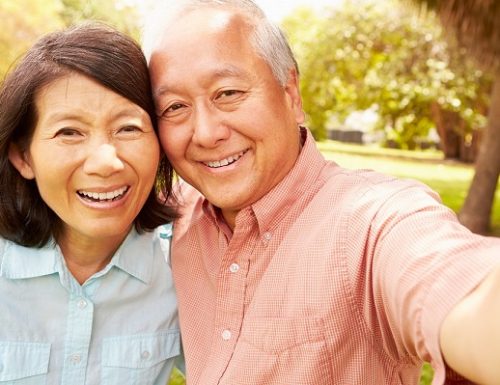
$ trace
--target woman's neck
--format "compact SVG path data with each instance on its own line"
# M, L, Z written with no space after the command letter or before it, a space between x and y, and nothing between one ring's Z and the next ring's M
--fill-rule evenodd
M92 239L73 233L71 234L63 234L57 241L66 262L67 268L79 283L82 284L89 278L96 273L102 270L110 261L118 248L125 238L127 234L122 234L112 238Z

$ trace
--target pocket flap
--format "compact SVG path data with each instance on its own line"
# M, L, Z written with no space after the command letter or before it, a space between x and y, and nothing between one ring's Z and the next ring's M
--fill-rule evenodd
M318 318L262 318L249 318L244 322L241 334L241 339L263 351L274 354L290 349L305 343L324 341L324 329L322 319Z
M46 374L48 371L51 344L47 343L15 342L0 342L0 381L10 381L37 375Z
M108 367L139 368L144 368L153 366L169 358L180 354L180 334L178 330L167 331L148 334L122 336L105 338L103 342L102 357L103 366Z

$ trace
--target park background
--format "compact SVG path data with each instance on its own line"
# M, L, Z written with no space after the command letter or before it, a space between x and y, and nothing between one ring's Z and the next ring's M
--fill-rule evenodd
M314 134L325 157L349 168L368 168L406 178L418 179L429 185L441 195L443 202L458 214L461 221L473 231L500 237L500 191L498 179L500 168L500 0L331 0L257 0L272 19L281 25L289 38L301 71L301 89L308 126ZM88 19L105 21L139 40L141 27L156 0L0 0L0 80L31 44L43 34ZM431 384L432 370L427 366L423 368L421 384ZM171 385L184 383L181 373L175 372Z

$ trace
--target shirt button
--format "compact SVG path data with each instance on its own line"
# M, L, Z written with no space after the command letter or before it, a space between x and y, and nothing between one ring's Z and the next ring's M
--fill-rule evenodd
M272 238L272 234L269 232L265 232L263 235L264 240L266 241L270 241Z
M71 363L75 364L79 364L81 362L81 358L80 354L72 354L70 357L70 359Z
M222 333L222 339L226 341L227 341L231 339L231 331L226 329Z
M80 309L84 309L87 305L87 301L83 299L80 299L77 304L78 308Z
M232 263L234 264L231 264L229 270L231 271L229 272L235 273L239 271L240 267L237 263Z
M149 358L150 356L150 352L148 351L143 351L141 354L141 358L145 360Z

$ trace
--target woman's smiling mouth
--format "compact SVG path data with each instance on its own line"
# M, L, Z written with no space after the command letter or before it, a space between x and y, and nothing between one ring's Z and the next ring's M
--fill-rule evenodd
M112 191L106 192L96 192L81 190L77 191L78 195L84 199L93 202L104 202L115 201L119 199L125 195L129 188L129 186L125 186L118 189Z

